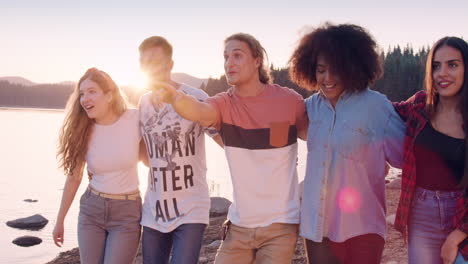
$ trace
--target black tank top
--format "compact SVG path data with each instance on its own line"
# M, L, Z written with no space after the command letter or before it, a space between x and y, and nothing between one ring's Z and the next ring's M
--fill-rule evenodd
M415 143L414 150L416 162L416 185L425 189L433 190L450 191L459 190L458 185L463 175L464 167L465 144L465 140L454 138L439 132L434 129L429 121L427 124L416 138Z

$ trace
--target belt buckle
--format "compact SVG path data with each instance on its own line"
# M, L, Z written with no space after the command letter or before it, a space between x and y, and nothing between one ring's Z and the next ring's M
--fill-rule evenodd
M118 200L136 200L139 194L139 191L138 193L130 194L120 194L122 195L114 194L108 194L100 192L89 187L88 187L90 191L94 194L103 198Z

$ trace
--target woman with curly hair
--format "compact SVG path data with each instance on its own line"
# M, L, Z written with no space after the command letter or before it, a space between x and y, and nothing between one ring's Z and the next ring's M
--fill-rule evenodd
M357 263L376 264L380 262L385 241L386 227L385 174L387 161L394 167L401 167L405 125L385 96L368 88L382 73L376 42L364 28L351 24L332 25L328 23L303 36L290 59L290 73L293 80L300 85L318 92L305 100L309 122L307 142L308 150L306 173L302 198L300 235L305 238L308 263Z
M61 129L58 154L60 158L60 165L64 170L67 177L63 191L61 203L53 233L53 238L56 245L61 246L64 241L64 219L71 205L81 181L85 164L89 175L92 175L87 189L80 199L80 209L78 223L78 240L80 252L81 263L120 263L125 264L132 263L137 252L140 236L141 200L138 187L137 165L139 158L139 146L141 138L138 125L138 111L134 109L128 109L120 90L108 74L95 68L91 68L82 76L67 103L67 113Z
M425 91L420 91L404 102L396 103L395 107L407 125L401 194L394 227L408 237L408 253L409 263L447 264L454 263L468 263L463 257L468 260L468 248L466 239L468 232L468 218L466 205L463 201L463 194L468 184L467 148L466 133L468 126L468 72L466 68L468 63L468 44L462 39L455 37L444 37L435 43L428 55L426 65ZM460 200L459 215L456 208L458 200Z

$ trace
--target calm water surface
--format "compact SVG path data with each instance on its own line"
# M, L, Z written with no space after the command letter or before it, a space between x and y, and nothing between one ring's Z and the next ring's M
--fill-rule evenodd
M45 263L51 260L61 252L77 247L77 236L76 231L79 199L76 198L83 193L87 184L87 179L83 178L82 184L65 220L65 242L62 248L55 247L51 236L60 202L64 180L63 174L57 167L57 162L55 155L59 128L64 116L64 111L14 110L0 109L0 119L1 123L0 136L0 190L0 264L20 263ZM212 140L207 139L208 180L212 196L220 196L232 199L232 188L224 153ZM37 213L41 214L50 221L42 230L36 231L21 230L8 227L5 222L18 218L30 216ZM11 241L20 236L30 235L39 237L44 241L40 244L32 247L25 248L14 245ZM302 140L299 147L300 151L298 172L300 179L304 176L306 147ZM141 163L139 168L140 182L140 191L145 192L147 184L146 180L147 170ZM37 199L38 203L26 203L23 199Z

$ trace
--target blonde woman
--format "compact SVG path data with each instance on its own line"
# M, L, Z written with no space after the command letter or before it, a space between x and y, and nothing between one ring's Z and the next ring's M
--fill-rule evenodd
M67 104L67 113L61 130L58 153L60 164L67 177L63 191L61 203L53 233L53 238L56 245L60 247L64 241L64 219L71 205L82 179L85 163L88 173L92 175L88 187L80 200L80 208L78 224L78 240L80 252L81 263L132 263L137 252L140 236L141 200L138 188L137 165L139 158L139 143L141 139L138 126L138 111L134 109L128 109L125 101L118 87L108 74L95 68L91 68L80 79Z

